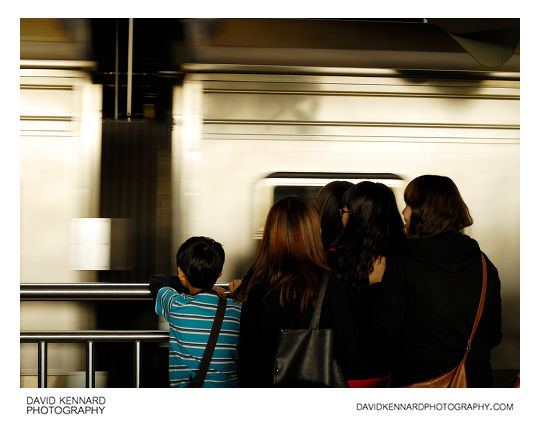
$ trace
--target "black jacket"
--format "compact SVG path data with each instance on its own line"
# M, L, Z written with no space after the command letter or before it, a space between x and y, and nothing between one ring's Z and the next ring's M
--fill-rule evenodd
M348 258L351 253L347 251L347 246L340 246L328 250L327 257L330 267L339 275L338 279L345 293L358 334L356 338L350 337L349 342L357 350L355 364L351 367L350 378L358 380L387 376L389 372L389 352L387 344L377 335L372 334L370 329L373 324L373 318L372 309L373 299L368 277L359 277L356 273L355 266L359 263ZM393 249L391 255L387 256L387 261L393 258L395 253Z
M240 328L238 373L239 387L273 387L274 360L277 347L278 332L280 328L293 329L308 328L312 317L312 308L303 314L300 310L299 300L288 303L282 308L279 303L279 293L275 291L264 298L266 292L265 287L259 284L252 287L247 300L243 303ZM321 312L320 328L332 328L334 332L334 356L340 365L345 377L350 378L349 374L356 357L354 346L349 340L355 337L355 326L342 290L335 280L330 279L325 295Z
M386 341L393 352L391 368L393 386L399 386L429 379L448 371L457 365L464 355L467 342L471 332L478 306L482 285L482 269L479 245L476 241L465 235L455 232L446 232L430 238L408 240L401 255L387 263L382 283L373 286L374 302L374 332ZM487 258L487 289L483 313L466 364L468 387L492 387L490 359L490 350L501 342L501 309L500 282L496 268Z

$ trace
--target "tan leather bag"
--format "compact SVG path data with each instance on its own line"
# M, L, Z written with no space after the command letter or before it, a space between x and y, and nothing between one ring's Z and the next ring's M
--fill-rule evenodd
M474 325L467 345L465 354L462 360L454 369L435 378L401 387L410 388L467 388L466 372L465 367L466 360L468 355L473 338L482 314L485 298L487 283L487 275L486 262L483 254L481 254L483 274L483 279L482 290Z

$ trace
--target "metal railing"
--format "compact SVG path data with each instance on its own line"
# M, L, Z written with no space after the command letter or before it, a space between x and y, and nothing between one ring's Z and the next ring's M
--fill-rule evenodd
M38 343L38 388L47 388L47 343L86 343L86 388L95 388L94 346L95 342L134 342L134 387L140 388L141 366L141 342L146 341L166 341L169 336L167 331L133 330L109 330L105 331L95 330L82 330L78 331L20 331L20 343Z
M20 301L60 301L64 300L71 301L106 300L151 300L151 295L148 283L103 283L28 283L20 284ZM228 284L217 283L216 285L228 290Z
M95 388L94 343L99 342L134 342L134 387L140 387L141 367L141 343L152 341L168 341L168 330L82 330L78 331L20 331L20 343L38 343L38 387L47 388L47 343L86 343L86 388ZM127 284L117 283L58 283L36 284L20 284L20 301L73 301L106 300L152 300L148 283ZM226 289L228 284L216 284Z

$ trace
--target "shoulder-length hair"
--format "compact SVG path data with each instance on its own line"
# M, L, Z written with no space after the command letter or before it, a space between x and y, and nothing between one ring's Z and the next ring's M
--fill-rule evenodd
M354 183L339 180L341 181L333 181L321 188L317 194L316 198L316 202L319 212L321 223L321 233L323 245L325 250L329 248L343 229L342 220L339 210L342 204L342 198L346 190L351 187Z
M395 196L391 189L384 184L367 181L363 181L353 186L346 192L343 198L343 206L348 208L349 216L347 224L344 228L338 240L341 247L339 251L338 264L342 269L342 276L358 279L366 279L372 270L375 259L381 256L386 256L404 240L404 225L396 203Z
M449 177L434 175L422 175L411 181L407 186L404 193L404 201L411 209L410 223L408 225L407 236L411 238L420 238L431 237L442 232L453 231L462 232L464 228L472 225L473 221L468 208L463 200L455 183Z
M271 291L279 291L280 305L296 300L300 301L301 311L305 311L313 302L318 293L320 285L320 274L331 271L327 265L321 239L320 220L315 206L306 200L294 197L286 197L274 203L267 216L262 239L254 262L238 288L233 294L234 298L240 301L246 300L252 287L257 284L263 284L266 291L265 298Z

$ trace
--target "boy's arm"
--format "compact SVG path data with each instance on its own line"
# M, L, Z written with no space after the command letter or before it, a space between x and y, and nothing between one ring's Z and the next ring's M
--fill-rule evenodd
M189 291L181 285L179 278L176 276L159 274L151 275L150 282L150 290L152 297L155 303L159 290L164 287L170 287L174 289L180 293L189 293Z
M150 289L154 302L154 309L157 314L164 317L169 322L172 303L178 306L192 302L183 294L189 294L189 292L186 288L182 286L178 277L170 275L152 275L150 279Z

